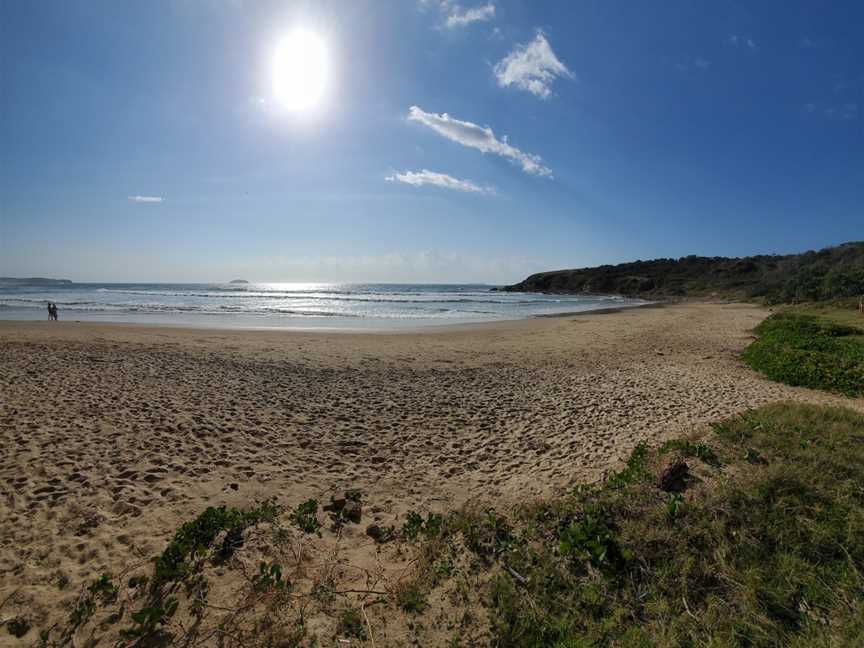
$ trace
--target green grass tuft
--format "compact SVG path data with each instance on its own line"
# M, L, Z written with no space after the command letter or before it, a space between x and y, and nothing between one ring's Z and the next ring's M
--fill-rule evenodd
M665 443L658 449L658 453L661 455L673 452L682 457L693 457L697 458L707 465L714 467L721 467L721 462L715 451L710 447L703 443L694 443L685 439L673 439Z

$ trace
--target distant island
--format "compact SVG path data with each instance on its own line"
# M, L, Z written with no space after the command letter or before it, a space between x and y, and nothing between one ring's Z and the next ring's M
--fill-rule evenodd
M242 279L235 279L228 282L231 284L249 284L250 282L246 280Z
M0 277L0 284L16 286L51 286L72 284L73 282L67 279L55 279L38 277L22 278Z
M788 255L763 255L739 258L688 256L677 259L665 258L589 268L560 270L537 273L516 284L497 289L502 291L562 294L613 294L641 298L716 297L740 299L760 299L768 303L787 303L856 297L864 294L864 242L850 242L820 250Z

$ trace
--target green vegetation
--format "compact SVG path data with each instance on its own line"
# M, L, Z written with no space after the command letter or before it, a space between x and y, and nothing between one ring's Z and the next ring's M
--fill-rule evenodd
M682 457L694 457L699 459L705 463L714 467L721 467L721 462L715 451L704 443L694 443L685 439L675 439L664 443L658 450L658 454L663 455L669 453L675 453Z
M180 527L147 576L103 575L83 588L66 628L43 630L41 646L69 645L74 634L80 645L96 645L100 633L113 632L120 645L150 645L313 646L324 637L391 646L393 637L408 636L410 645L492 645L502 647L614 647L732 646L801 648L858 645L864 625L864 416L846 409L781 403L744 413L716 425L703 439L673 439L654 449L638 444L623 468L596 485L581 485L565 496L525 503L507 510L474 504L443 514L409 512L398 535L384 546L347 527L320 529L315 499L283 514L294 528L280 526L281 510L270 500L250 510L213 507ZM353 568L337 548L353 535L370 548L385 569ZM828 324L797 314L795 328L843 339ZM217 594L208 591L230 570L243 578ZM20 623L9 630L28 632ZM229 560L224 552L241 552Z
M833 391L855 396L864 393L864 330L850 326L839 324L827 317L795 312L786 312L773 315L759 324L754 331L759 338L744 351L743 358L750 366L773 380L789 384Z
M402 538L409 541L416 540L420 534L428 539L432 538L438 534L440 530L443 518L440 514L429 513L424 521L422 516L414 511L410 511L407 515L401 531Z
M698 478L685 493L668 495L657 489L653 475L668 459L639 447L627 468L600 487L580 489L568 497L518 509L508 519L493 511L451 513L445 518L440 535L424 545L427 564L438 559L446 546L463 548L478 558L467 571L471 586L485 589L493 643L497 646L826 646L856 645L864 629L864 417L848 410L778 403L716 425L711 439L703 445L667 445L665 450L694 451ZM765 459L757 463L746 460L754 452Z
M298 528L306 533L318 533L321 527L321 525L317 518L318 504L317 500L310 499L300 504L289 516L291 522Z
M764 255L740 258L686 256L676 259L660 259L588 268L537 273L503 290L557 293L597 293L630 295L650 298L719 296L737 299L756 299L770 304L857 298L864 294L864 242L850 242L842 245L794 255Z
M277 563L269 564L265 562L261 562L259 568L259 572L254 581L254 587L257 591L262 592L272 590L284 590L290 586L289 582L283 578L281 565Z
M195 519L182 525L155 564L151 586L155 590L171 582L183 579L195 568L194 560L205 554L217 536L224 531L225 536L217 557L227 558L242 541L242 534L245 529L261 521L274 519L279 510L272 501L266 501L251 511L242 511L236 508L218 507L210 507Z
M337 629L337 634L362 640L367 640L367 635L363 620L360 611L352 607L346 607L340 614Z
M164 626L177 612L180 603L176 595L179 586L184 588L191 603L191 613L200 615L205 605L209 585L203 574L205 563L222 564L244 543L243 534L250 527L263 522L274 522L281 511L272 500L265 500L253 509L245 511L223 506L208 508L197 517L181 526L161 554L155 558L151 576L137 575L129 578L126 584L129 599L120 601L120 587L105 573L84 588L71 610L66 627L57 628L56 640L51 638L53 628L41 632L40 646L68 646L76 632L91 621L97 611L119 605L119 609L103 620L102 625L118 623L127 611L132 625L119 631L120 638L136 644L163 645L171 640L170 636L159 638ZM262 563L254 584L259 591L286 589L289 585L283 580L280 565ZM135 607L127 610L128 601L141 599ZM220 536L223 542L215 543Z

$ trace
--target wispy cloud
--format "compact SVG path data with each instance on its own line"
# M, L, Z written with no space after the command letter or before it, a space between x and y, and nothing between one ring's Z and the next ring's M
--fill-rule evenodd
M697 57L684 56L680 61L674 63L675 68L682 72L687 72L692 69L700 71L707 71L711 65L710 61L702 57L697 56Z
M484 4L466 8L451 0L418 0L421 8L433 7L438 9L444 21L444 25L449 28L465 27L473 23L490 21L495 18L496 7L495 3L490 1Z
M145 196L137 195L135 196L129 196L128 200L135 203L162 203L164 198L156 196Z
M808 114L821 115L830 120L850 121L857 120L860 115L860 107L858 103L854 102L847 102L843 103L825 103L821 104L811 103L804 104L803 108L804 112Z
M531 43L517 45L507 56L495 65L494 72L500 86L507 87L512 85L520 89L530 92L536 96L545 99L551 95L551 86L557 77L568 78L574 78L573 74L556 56L544 34L538 31L537 35Z
M728 38L729 43L736 47L745 47L751 50L755 50L758 49L758 45L752 38L739 35L735 34L731 34Z
M449 13L446 20L446 24L448 28L463 27L475 22L484 22L492 20L495 16L496 6L491 2L480 6L464 9L457 5L454 5L448 8Z
M825 111L825 115L830 119L853 120L857 119L859 115L859 107L857 103L852 102L848 102L834 106L829 106Z
M519 164L526 173L539 176L551 176L551 169L545 166L540 156L524 152L508 143L506 136L499 140L495 135L490 127L482 127L471 122L456 119L446 114L427 113L417 106L411 106L408 115L408 119L422 124L430 128L443 137L467 147L476 149L484 153L490 153L510 159Z
M418 172L412 171L398 172L386 177L385 180L392 182L398 182L418 187L425 185L432 185L438 187L470 193L489 194L494 194L495 190L491 187L482 187L469 180L458 179L445 173L434 172L429 170L424 169Z

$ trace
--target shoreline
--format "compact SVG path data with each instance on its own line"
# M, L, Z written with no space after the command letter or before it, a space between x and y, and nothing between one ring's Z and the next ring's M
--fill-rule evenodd
M249 326L226 324L202 325L196 322L147 322L112 320L88 320L68 318L55 322L50 322L44 319L0 319L0 332L4 328L17 328L27 325L45 325L58 327L68 325L91 327L156 328L208 331L281 332L289 333L342 334L407 335L419 333L451 332L455 330L493 328L532 321L594 315L605 315L649 308L659 308L670 304L664 302L618 306L586 310L534 315L510 319L493 319L478 321L463 321L434 323L400 324L393 326L378 326L374 325L353 327L347 326L316 326L303 323L281 326Z

